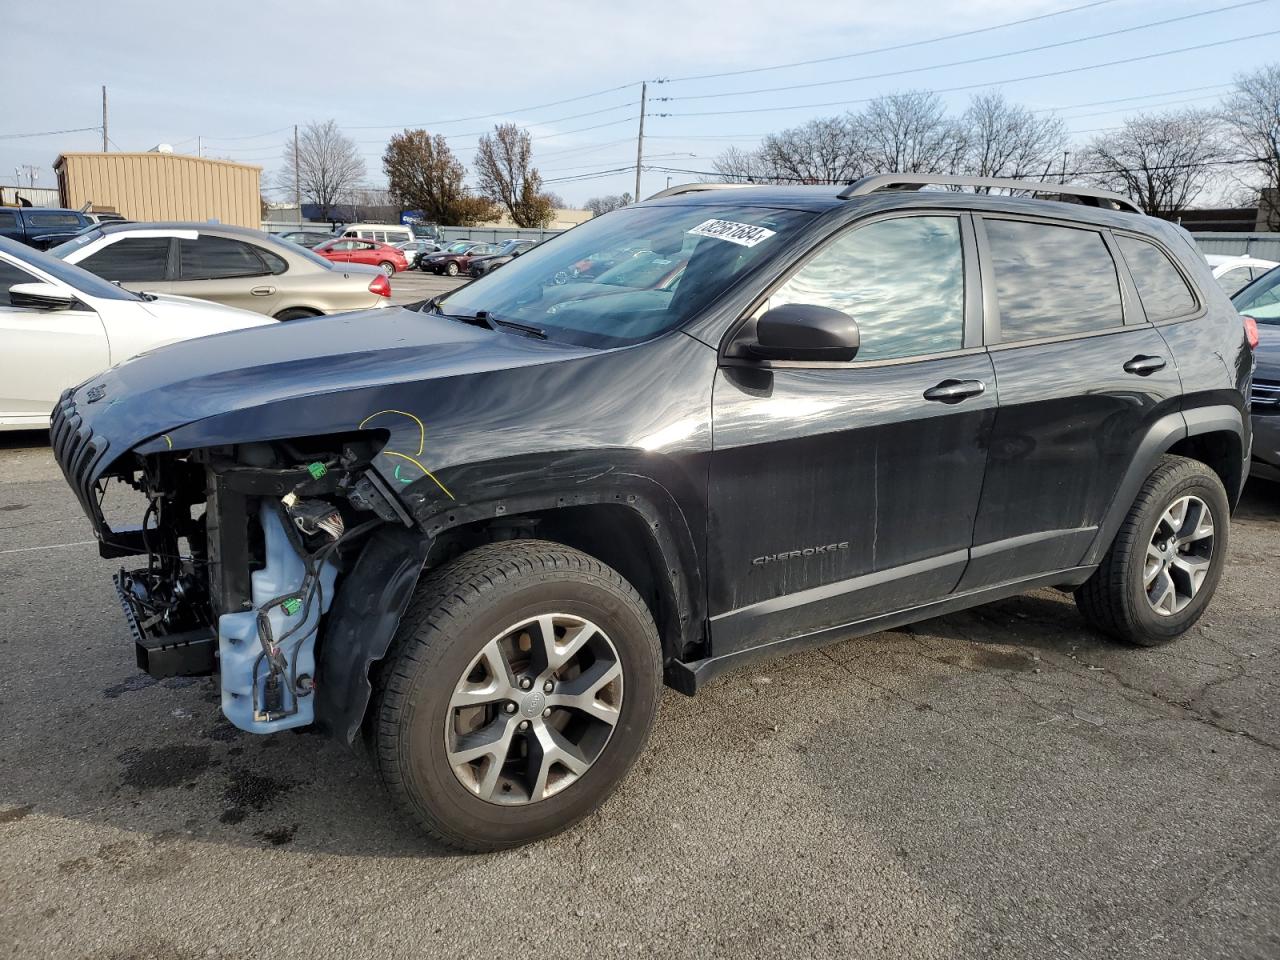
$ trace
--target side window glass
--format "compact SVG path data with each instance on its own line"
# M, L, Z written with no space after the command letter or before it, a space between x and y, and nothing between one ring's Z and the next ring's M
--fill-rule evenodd
M24 283L37 282L38 278L0 259L0 307L11 306L9 291L10 286Z
M1135 282L1148 319L1154 322L1184 316L1195 311L1197 302L1186 282L1166 254L1153 244L1133 237L1118 236L1117 241ZM1241 271L1233 271L1226 276L1239 278L1235 288L1227 291L1229 295L1247 283L1247 268L1241 276Z
M193 240L181 239L179 247L180 279L185 281L254 276L263 275L266 271L262 262L248 245L238 241L216 236L200 236Z
M888 219L848 231L822 250L770 297L769 308L790 303L814 304L841 310L858 322L861 343L856 360L879 360L937 353L962 348L964 328L964 271L959 219L946 216L923 216Z
M999 307L1002 340L1006 342L1083 333L1120 326L1123 322L1122 302L1116 266L1100 232L1031 222L985 219Z
M77 265L109 281L118 282L159 282L167 280L170 243L169 237L126 237L106 246L80 261Z
M17 219L16 214L12 213L0 212L0 230L16 230L17 226Z

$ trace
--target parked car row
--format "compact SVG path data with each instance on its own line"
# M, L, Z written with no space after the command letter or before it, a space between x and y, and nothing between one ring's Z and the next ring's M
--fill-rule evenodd
M377 268L350 261L333 262L341 253L327 259L308 249L255 230L233 226L181 223L118 223L93 226L50 250L52 255L135 292L186 295L284 320L383 306L391 293L390 282Z

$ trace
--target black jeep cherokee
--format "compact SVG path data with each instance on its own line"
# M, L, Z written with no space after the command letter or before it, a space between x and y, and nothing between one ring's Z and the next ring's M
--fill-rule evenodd
M223 713L242 730L264 733L315 723L346 743L367 742L381 778L403 810L444 843L475 850L515 845L562 830L598 806L623 777L648 737L662 682L690 695L719 671L769 655L883 629L1047 585L1072 590L1087 621L1116 638L1147 646L1174 640L1199 619L1218 582L1251 444L1246 398L1254 358L1242 322L1184 232L1109 194L1054 185L1055 201L905 187L993 185L1044 193L1045 185L892 175L840 187L676 188L578 227L446 297L400 309L323 317L176 344L122 364L65 393L53 415L52 446L108 557L147 557L116 580L140 666L155 675L220 673ZM673 283L629 287L566 279L574 263L627 244L684 269ZM110 527L99 505L109 479L140 491L138 527Z

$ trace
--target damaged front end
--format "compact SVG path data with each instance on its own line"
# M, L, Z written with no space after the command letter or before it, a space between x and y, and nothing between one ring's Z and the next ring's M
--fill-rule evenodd
M113 454L80 419L68 395L54 412L51 434L55 456L94 525L103 557L146 556L146 565L119 571L114 582L135 643L138 667L156 677L221 674L222 712L243 731L266 733L311 724L316 718L317 643L321 619L333 603L336 582L378 527L409 525L409 517L370 463L386 438L370 432L179 451ZM102 501L111 483L121 483L140 493L145 502L140 525L112 527L103 516Z

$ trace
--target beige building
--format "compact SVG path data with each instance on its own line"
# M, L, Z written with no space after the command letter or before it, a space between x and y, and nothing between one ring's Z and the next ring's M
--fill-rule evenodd
M69 153L60 155L54 165L62 206L73 209L85 207L112 210L133 221L212 221L258 229L261 221L260 190L261 167L165 152L138 153Z
M566 230L578 225L592 218L593 214L590 210L584 210L568 208L555 208L551 220L544 229L551 230ZM476 224L479 228L509 228L514 227L514 223L504 211L500 219Z

